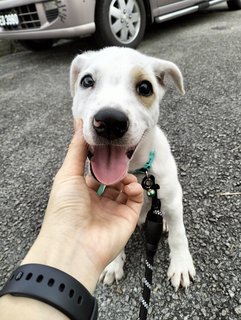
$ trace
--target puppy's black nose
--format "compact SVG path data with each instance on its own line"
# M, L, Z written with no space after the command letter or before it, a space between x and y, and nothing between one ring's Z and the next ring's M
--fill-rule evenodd
M93 125L93 126L95 130L98 135L105 138L109 140L112 140L120 138L127 132L129 126L129 122L127 117L124 112L110 108L105 108L101 110L94 116Z

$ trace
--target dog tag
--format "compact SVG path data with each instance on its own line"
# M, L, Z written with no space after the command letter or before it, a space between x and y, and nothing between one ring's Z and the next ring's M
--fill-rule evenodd
M156 196L156 190L152 189L148 189L150 190L147 190L147 196L150 197L151 197L151 198Z

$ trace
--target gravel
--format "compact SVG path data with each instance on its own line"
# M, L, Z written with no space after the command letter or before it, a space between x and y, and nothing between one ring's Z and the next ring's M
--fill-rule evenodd
M197 272L197 279L188 290L175 292L168 282L166 276L169 260L167 237L162 238L156 258L154 276L154 285L148 319L180 320L223 319L236 320L241 319L241 229L240 225L241 191L241 110L240 106L241 78L240 60L241 56L240 26L241 11L229 12L223 4L203 13L194 14L151 28L139 48L142 52L174 61L180 66L185 78L186 95L182 97L170 86L161 106L160 125L167 134L179 168L180 179L184 192L185 225ZM0 107L1 113L0 124L1 156L0 179L0 286L2 286L10 273L22 259L38 234L53 178L62 161L72 132L71 99L68 86L68 75L70 62L79 51L92 46L86 41L76 41L69 43L64 43L48 51L40 53L22 52L0 58ZM124 279L109 287L99 283L96 293L99 303L99 319L138 319L139 299L141 291L141 280L144 270L144 258L142 237L137 229L127 246L127 259Z

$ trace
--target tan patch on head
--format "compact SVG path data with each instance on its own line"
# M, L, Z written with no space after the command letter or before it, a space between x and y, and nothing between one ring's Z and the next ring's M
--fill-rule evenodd
M134 67L131 72L131 77L135 93L135 94L138 99L145 107L150 108L153 104L156 98L156 95L154 91L153 85L153 81L150 76L150 75L147 74L143 68L139 67ZM139 84L143 81L147 81L151 83L152 84L153 92L150 96L144 96L138 93L137 88L138 84Z

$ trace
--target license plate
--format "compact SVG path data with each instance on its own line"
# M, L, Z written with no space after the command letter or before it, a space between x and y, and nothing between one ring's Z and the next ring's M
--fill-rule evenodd
M10 14L0 15L0 26L4 27L5 26L17 26L19 23L19 19L17 14L16 13L12 13Z

